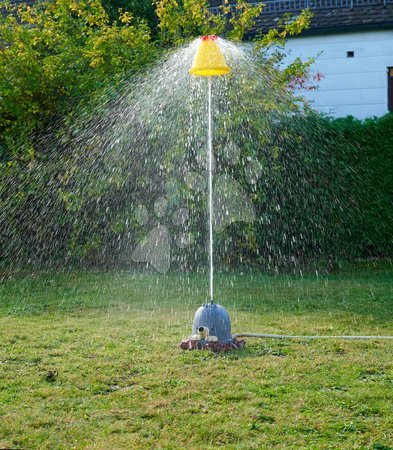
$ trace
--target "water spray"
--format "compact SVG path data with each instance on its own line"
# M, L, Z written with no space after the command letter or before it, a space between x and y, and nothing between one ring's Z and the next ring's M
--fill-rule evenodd
M212 181L213 177L212 161L213 155L213 125L212 102L212 77L222 76L228 74L231 70L228 66L221 50L217 43L219 37L208 35L201 37L201 41L194 59L192 67L189 71L190 75L207 77L208 87L207 91L208 107L207 133L208 179L208 204L209 216L208 220L209 242L209 280L210 302L213 303L214 295L214 286L213 279L214 275L213 254L213 185Z
M200 42L189 73L194 76L207 77L207 144L208 204L208 237L209 281L209 292L210 302L204 304L195 312L192 328L192 336L180 344L181 348L186 350L199 349L209 349L216 351L238 349L244 347L245 341L238 338L246 337L282 339L302 339L306 340L323 339L346 339L350 340L373 339L393 339L393 336L303 336L248 333L240 333L232 335L230 317L228 311L220 305L214 302L214 275L213 252L213 221L214 217L213 200L213 169L212 165L213 157L213 103L212 86L214 77L226 75L231 71L227 64L223 53L218 44L219 38L215 36L209 35L200 38Z

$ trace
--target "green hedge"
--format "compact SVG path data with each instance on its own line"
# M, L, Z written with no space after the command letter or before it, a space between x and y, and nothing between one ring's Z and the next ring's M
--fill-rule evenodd
M264 169L254 193L244 181L243 186L254 200L258 218L253 225L234 224L221 236L217 251L228 265L247 264L258 265L271 270L307 268L344 259L393 257L393 114L362 121L352 118L334 119L311 113L303 115L299 114L288 117L275 126L272 138L254 150Z
M393 114L388 114L380 118L374 118L361 121L350 117L333 121L332 125L341 133L346 140L355 143L356 155L346 154L346 158L362 176L362 190L356 193L362 215L363 222L360 227L354 227L353 234L360 234L358 243L362 256L393 256Z

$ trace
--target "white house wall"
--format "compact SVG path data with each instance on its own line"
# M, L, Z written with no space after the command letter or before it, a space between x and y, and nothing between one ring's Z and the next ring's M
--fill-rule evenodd
M314 91L301 91L300 93L308 99L316 110L338 117L352 115L360 119L375 116L380 116L388 112L387 67L393 67L393 29L383 31L364 31L360 32L290 38L285 49L289 53L286 59L288 63L299 57L303 60L313 57L317 57L313 72L319 71L323 75L323 79L319 82L312 82L319 87ZM354 57L348 59L347 52L354 51Z

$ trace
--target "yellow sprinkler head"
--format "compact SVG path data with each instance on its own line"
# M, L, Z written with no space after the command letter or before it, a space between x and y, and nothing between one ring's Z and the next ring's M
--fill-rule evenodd
M192 67L189 71L190 75L201 76L218 76L228 74L231 70L226 63L225 58L221 50L216 41L218 36L209 36L211 35L201 37L201 41L194 59Z

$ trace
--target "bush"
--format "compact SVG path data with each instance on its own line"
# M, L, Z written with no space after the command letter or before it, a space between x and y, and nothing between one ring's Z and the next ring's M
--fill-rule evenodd
M259 254L264 255L263 262L269 261L276 266L306 266L317 259L330 260L393 256L393 114L363 121L350 117L336 120L313 114L291 118L291 125L281 123L280 153L276 161L280 169L274 169L274 157L267 158L270 169L257 186L263 201L255 203L262 220L256 222L254 230Z
M340 132L345 140L352 143L356 154L346 154L346 160L362 177L362 189L354 193L354 197L358 199L359 208L362 212L362 222L353 228L354 239L361 237L361 256L392 256L393 252L393 127L393 114L389 113L380 118L372 118L362 121L349 117L332 121L332 125Z
M155 47L151 41L149 28L145 22L135 19L128 13L122 13L117 22L111 23L107 14L99 1L76 2L72 0L56 0L52 2L38 2L31 8L25 5L20 6L16 13L13 7L6 3L6 7L10 10L10 14L4 16L0 14L0 31L2 42L0 53L0 135L3 141L0 159L7 160L12 158L5 151L18 151L19 146L14 141L24 135L26 143L31 132L48 125L60 116L64 117L71 109L74 102L87 102L92 94L98 96L104 86L118 84L126 74L135 73L151 61L155 52ZM34 155L18 155L26 158Z

